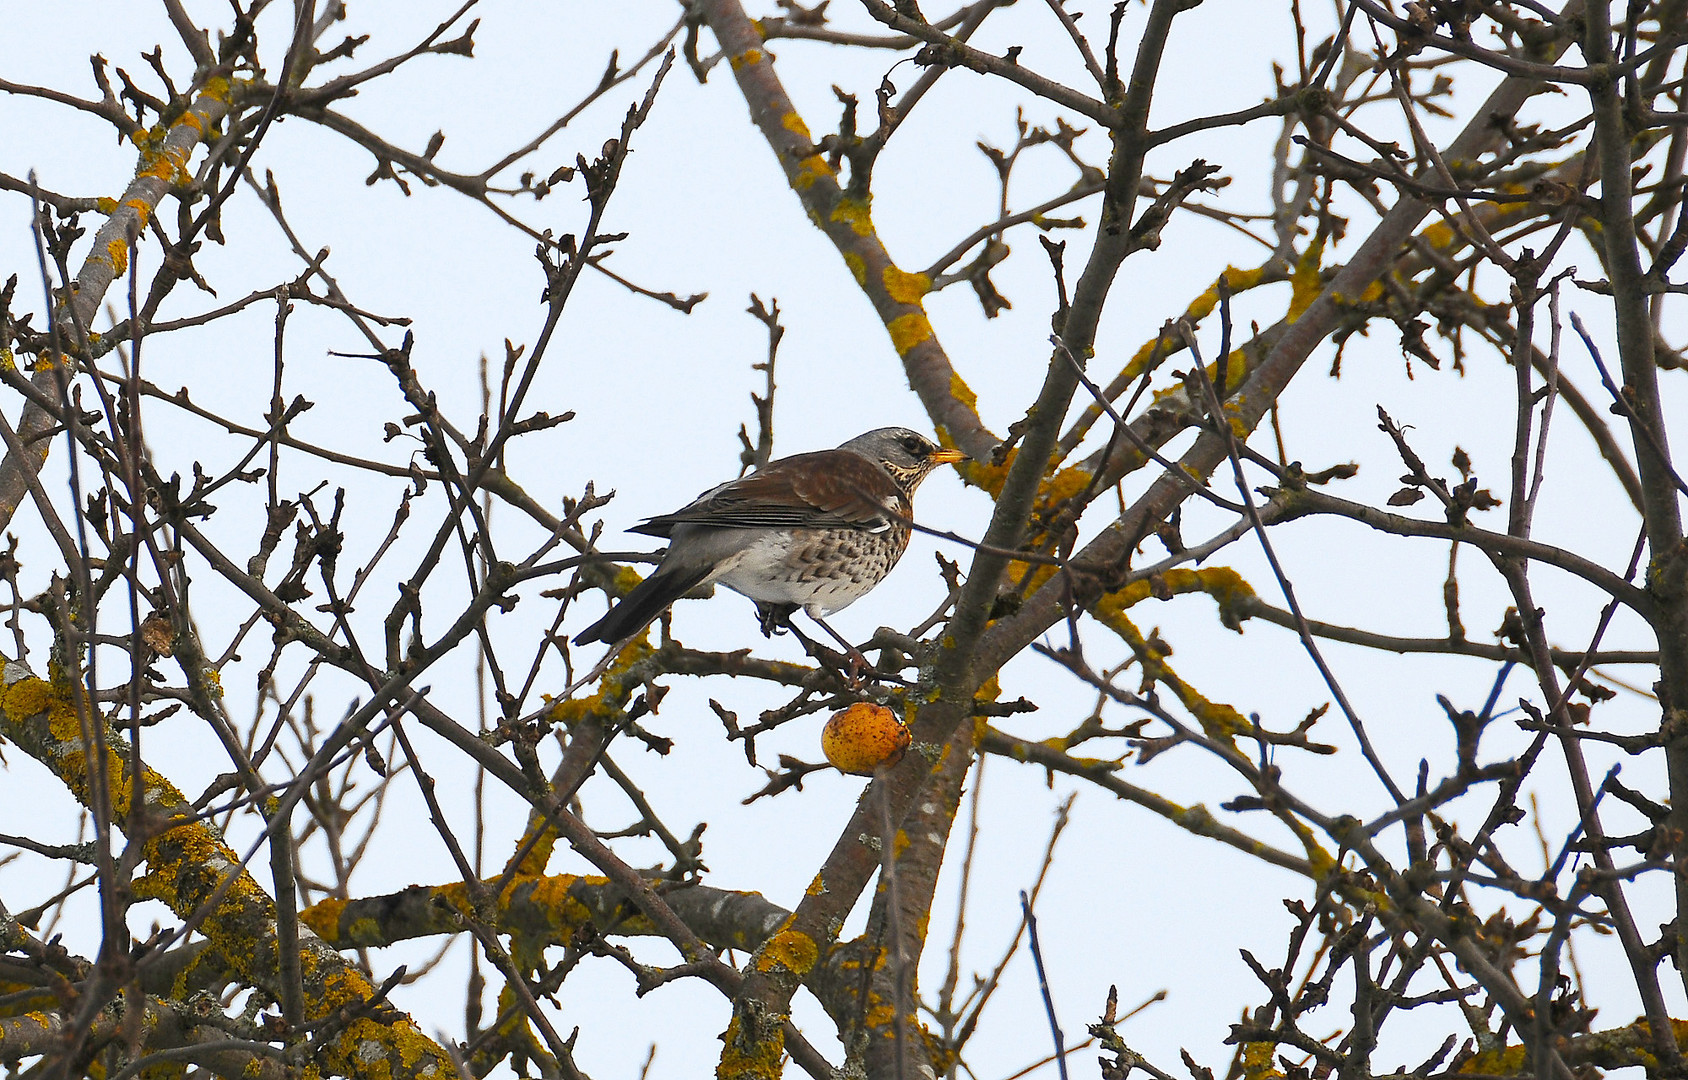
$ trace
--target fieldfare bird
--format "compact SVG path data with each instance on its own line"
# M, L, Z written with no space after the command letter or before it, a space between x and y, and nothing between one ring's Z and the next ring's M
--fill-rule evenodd
M909 544L913 493L922 480L938 466L968 459L961 451L939 447L913 430L890 426L865 433L832 450L800 454L774 461L757 471L711 489L680 510L650 519L629 531L668 539L671 543L658 568L597 622L574 637L575 644L596 641L615 644L639 632L676 600L696 588L718 582L756 601L765 634L790 625L789 616L800 607L832 634L822 619L864 596L888 574Z

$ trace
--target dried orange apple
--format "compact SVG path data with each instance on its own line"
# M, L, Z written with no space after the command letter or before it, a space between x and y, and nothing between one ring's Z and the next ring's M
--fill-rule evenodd
M859 702L833 715L824 727L821 738L823 753L830 764L847 774L872 776L878 767L893 765L901 758L912 740L908 728L888 707Z

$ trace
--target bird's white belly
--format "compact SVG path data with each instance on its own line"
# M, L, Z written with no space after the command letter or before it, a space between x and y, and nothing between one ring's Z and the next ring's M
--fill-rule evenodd
M896 560L881 536L857 530L768 531L741 551L720 569L714 580L754 600L771 604L788 604L803 607L809 614L822 617L840 610L869 592L888 572Z

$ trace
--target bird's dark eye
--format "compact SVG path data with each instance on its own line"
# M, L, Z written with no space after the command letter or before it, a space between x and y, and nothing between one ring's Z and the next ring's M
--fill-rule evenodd
M912 455L918 456L922 454L924 448L922 440L915 436L909 436L901 439L901 445L906 451Z

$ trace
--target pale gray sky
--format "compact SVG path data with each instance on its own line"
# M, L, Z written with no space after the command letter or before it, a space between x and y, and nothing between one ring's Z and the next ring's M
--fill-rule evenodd
M618 528L674 507L737 470L737 424L752 421L765 332L744 310L751 292L779 300L788 331L780 353L776 454L821 448L885 423L930 429L880 325L827 241L806 222L724 67L702 86L678 63L639 134L606 225L629 234L610 265L646 287L711 296L687 317L589 274L569 307L532 405L578 417L512 453L511 474L553 507L591 480L618 495L603 513L610 545ZM1134 1047L1176 1073L1179 1047L1223 1070L1227 1024L1263 995L1236 950L1276 962L1288 916L1265 896L1306 896L1307 885L1083 786L1039 913L1053 992L1069 1037L1098 1017L1110 982L1128 1007L1164 988L1169 997L1120 1030ZM364 184L372 159L336 134L292 118L268 136L253 165L274 172L293 225L363 309L414 318L416 368L465 426L476 412L476 359L533 339L543 320L533 242L450 190ZM418 150L443 130L442 165L471 172L537 133L595 84L611 49L635 58L678 16L674 3L508 2L483 4L475 58L428 57L373 85L344 110L393 142ZM620 752L676 832L705 819L710 882L795 905L864 782L820 773L800 793L738 806L761 782L703 702L714 695L748 718L777 700L723 679L702 687L680 679L652 726L678 742L670 757ZM1474 351L1465 376L1419 370L1409 382L1392 331L1350 342L1340 382L1327 379L1328 343L1282 404L1290 452L1314 469L1357 457L1368 465L1343 493L1379 502L1398 482L1371 404L1384 400L1437 468L1459 443L1488 482L1503 486L1511 432L1492 423L1512 377L1491 353ZM995 212L995 176L972 142L1011 143L1017 92L957 70L923 104L877 170L874 218L901 266L922 267ZM1274 537L1310 616L1409 634L1441 633L1442 546L1384 543L1352 526L1307 523L1282 527ZM598 1079L636 1076L650 1038L659 1042L652 1078L696 1077L712 1066L729 1010L717 992L688 981L635 1000L626 971L598 961L565 984L558 1028L580 1027L579 1062ZM1053 290L1036 237L1022 229L994 279L1015 307L988 322L965 285L930 298L932 323L998 433L1021 415L1044 374ZM1286 729L1329 697L1291 633L1256 622L1240 637L1216 628L1210 602L1198 596L1137 613L1177 646L1179 670L1209 694ZM139 53L158 43L176 68L181 49L158 7L124 0L44 4L0 0L9 41L0 77L92 95L90 52L149 79ZM1274 93L1270 61L1293 57L1289 25L1260 3L1211 0L1177 22L1154 124L1249 106ZM1057 805L1076 785L995 760L988 765L965 965L987 973L1011 935ZM1437 692L1477 708L1493 674L1475 661L1391 660L1332 645L1326 652L1398 777L1449 752ZM390 379L376 364L326 355L367 350L343 319L301 305L288 326L290 388L317 401L295 432L393 460L378 424L399 410ZM1256 265L1264 250L1218 224L1183 215L1167 229L1162 250L1127 261L1098 344L1098 370L1113 371L1227 264ZM0 170L73 195L116 194L136 158L99 123L12 97L0 99ZM236 320L144 346L147 377L254 418L268 397L274 308L259 304ZM1539 533L1621 564L1633 537L1621 491L1568 471L1587 458L1586 440L1562 413ZM225 301L300 272L277 228L243 191L225 211L226 249L207 244L198 264ZM817 135L835 122L834 82L867 102L895 58L784 40L774 45L782 78ZM1046 1054L1049 1040L1028 958L1018 956L969 1056L982 1077L1004 1076ZM1224 204L1266 210L1264 161L1278 128L1264 122L1181 143L1150 158L1158 176L1205 155L1234 180ZM961 550L919 537L892 580L834 621L848 635L918 621L943 595L931 552ZM354 881L366 895L455 876L408 785L388 814L413 819L405 843L389 843ZM1003 695L1038 699L1044 710L1004 724L1034 738L1069 731L1093 703L1051 664L1025 657L1009 668ZM689 644L797 656L791 641L762 642L747 601L725 594L676 609L676 627ZM1023 45L1025 64L1076 81L1082 73L1043 5L1026 2L994 18L981 46ZM68 800L22 753L9 753L0 793L0 831L25 832L19 821L72 822ZM372 34L360 61L406 48L456 4L361 1L344 32ZM650 81L641 75L593 106L534 158L537 174L595 152ZM354 484L349 562L360 562L390 523L397 489L284 464L284 491L330 481ZM1175 753L1127 777L1215 811L1239 790L1216 765ZM1349 754L1298 766L1299 782L1333 809L1380 810L1384 796ZM0 194L0 275L21 274L19 309L40 309L25 198ZM946 472L922 488L918 515L930 525L979 536L990 506ZM1601 598L1542 573L1542 588L1571 648L1585 640ZM1465 598L1472 637L1488 640L1504 604L1499 584L1468 555ZM153 453L185 472L194 455L239 456L188 426L149 429ZM1064 189L1073 170L1047 153L1030 156L1011 193L1016 210ZM393 995L428 1028L461 1028L461 984ZM572 232L582 221L579 183L515 210L536 227ZM171 744L172 776L191 793L221 770L210 747ZM252 676L269 651L257 641L224 676L232 710L252 710ZM940 982L956 884L945 881L921 982ZM520 827L520 806L495 794L488 857L497 866ZM761 754L818 758L818 718L766 741ZM1238 299L1238 327L1279 318L1289 294L1285 285ZM60 885L30 880L20 865L0 869L0 892L15 911ZM467 715L467 662L436 672L431 697ZM230 503L207 527L249 544L262 510ZM1443 1020L1425 1018L1425 1046L1386 1041L1379 1060L1414 1065L1439 1042ZM1274 604L1281 601L1253 544L1224 554ZM498 624L514 640L540 632L551 610L535 599ZM375 953L376 976L434 951L426 941ZM1600 1003L1615 1018L1634 1008L1619 967ZM164 317L196 313L218 302L181 286ZM800 996L805 1029L836 1060L825 1019ZM1665 896L1636 891L1644 928L1669 918ZM600 828L629 812L589 786ZM442 794L466 819L470 793L461 775ZM668 945L643 940L632 947L650 962L671 962ZM1647 728L1650 705L1619 702L1612 711ZM1186 538L1218 519L1198 504L1187 511ZM1585 973L1622 960L1614 948L1584 955ZM1111 5L1077 2L1094 34ZM215 25L227 6L207 0L188 9ZM1590 296L1570 295L1593 327L1604 323ZM1334 711L1317 733L1348 746ZM629 862L660 858L656 846L627 845ZM560 851L552 869L586 872L583 861ZM1056 110L1034 101L1026 119L1051 124ZM1636 626L1619 624L1608 643L1636 642ZM39 582L51 568L41 554L24 567ZM1093 160L1105 153L1094 131L1080 142ZM1089 243L1068 232L1070 268ZM1134 43L1143 8L1131 6L1126 31ZM323 683L319 713L342 710ZM831 14L866 24L848 0ZM1330 1028L1348 1023L1344 1005L1331 1005ZM1062 214L1097 215L1095 199ZM1243 817L1279 844L1287 835ZM92 941L64 927L73 950Z

